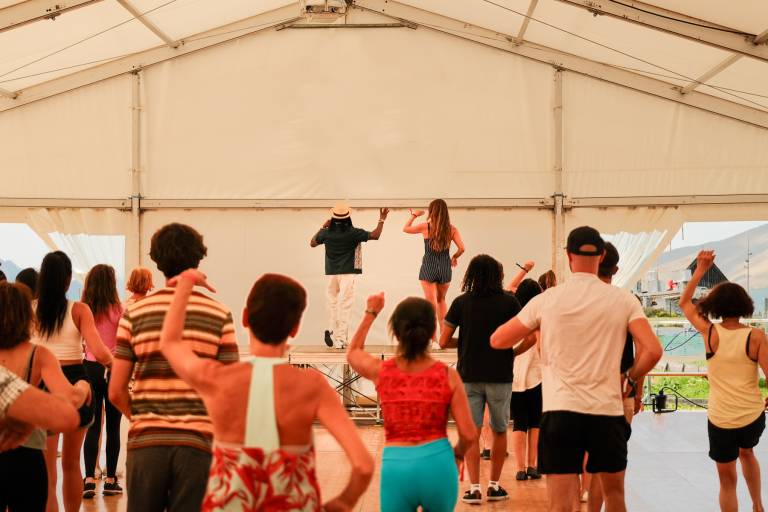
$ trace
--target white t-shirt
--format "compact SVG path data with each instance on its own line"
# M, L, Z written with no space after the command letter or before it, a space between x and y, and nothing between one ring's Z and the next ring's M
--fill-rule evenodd
M543 411L568 411L599 415L620 416L624 415L620 385L620 362L630 322L646 317L639 302L630 292L601 282L595 274L576 273L563 284L549 289L532 299L516 317L529 329L541 328L541 348Z
M542 379L541 364L538 343L519 356L515 356L513 366L513 375L512 392L522 392L535 387L542 383Z

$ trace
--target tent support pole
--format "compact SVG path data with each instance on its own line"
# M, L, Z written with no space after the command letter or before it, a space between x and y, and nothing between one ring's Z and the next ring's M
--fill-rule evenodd
M563 177L564 158L563 151L564 134L563 117L563 70L559 68L554 68L553 79L554 92L553 99L554 133L553 142L554 182L555 186L553 216L552 267L557 277L559 283L564 278L564 255L563 250L565 238L565 231Z
M131 144L131 193L130 200L132 217L130 231L126 245L126 269L131 269L141 265L141 174L141 112L142 108L141 99L141 79L142 71L138 71L131 74L131 125L132 129Z

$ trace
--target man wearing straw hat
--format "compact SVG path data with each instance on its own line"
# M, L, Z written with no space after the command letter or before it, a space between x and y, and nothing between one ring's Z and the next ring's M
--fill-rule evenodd
M349 317L354 301L354 293L357 276L362 273L362 254L361 243L379 239L383 228L384 222L389 212L389 208L381 208L379 221L376 228L370 232L353 226L351 218L351 210L346 202L339 202L331 210L331 216L310 241L310 247L325 244L325 272L328 277L327 295L329 311L329 327L325 332L325 342L328 347L344 348L347 341Z

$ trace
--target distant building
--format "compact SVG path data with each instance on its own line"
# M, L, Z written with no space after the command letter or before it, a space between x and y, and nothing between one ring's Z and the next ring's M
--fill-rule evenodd
M664 283L660 282L658 271L654 270L650 271L646 274L646 279L642 281L640 295L644 308L660 309L672 314L682 314L679 307L679 300L683 290L690 281L691 276L697 266L695 258L686 269L679 272L675 277ZM694 294L694 300L704 296L708 291L719 283L728 281L727 277L714 263L712 268L707 272L700 282Z

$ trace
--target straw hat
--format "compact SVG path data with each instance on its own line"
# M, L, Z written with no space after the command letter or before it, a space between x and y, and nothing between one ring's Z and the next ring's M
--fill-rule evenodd
M332 218L341 220L342 219L346 219L350 217L351 211L348 205L345 201L341 201L336 204L331 210Z

